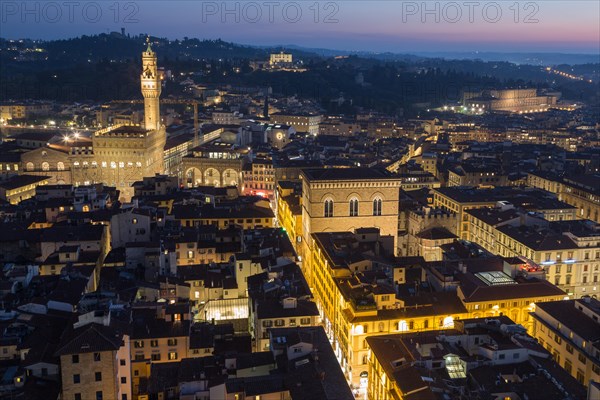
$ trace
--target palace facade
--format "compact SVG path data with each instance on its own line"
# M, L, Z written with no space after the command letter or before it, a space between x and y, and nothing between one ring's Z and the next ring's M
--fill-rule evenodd
M50 177L49 183L81 185L100 183L116 187L120 192L120 200L129 201L133 195L132 184L146 177L164 173L164 149L166 141L166 130L160 119L160 110L159 99L161 91L161 84L157 64L157 57L149 42L147 48L142 54L141 92L144 98L144 126L134 125L117 125L94 132L91 138L65 138L64 142L59 144L49 144L45 147L33 150L22 155L21 162L23 166L21 172L33 175L44 175Z

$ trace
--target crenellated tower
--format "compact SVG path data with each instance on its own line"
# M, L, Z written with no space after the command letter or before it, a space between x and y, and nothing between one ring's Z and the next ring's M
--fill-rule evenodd
M159 99L161 92L161 84L158 72L156 53L152 50L149 37L147 39L147 47L146 51L142 53L142 62L141 89L144 100L145 129L154 131L159 130L161 126L160 115L160 108Z
M164 150L166 139L166 127L161 123L160 116L159 98L161 91L161 81L158 73L157 58L148 41L147 50L142 53L141 91L144 98L144 110L145 120L144 127L131 124L119 124L95 131L92 137L91 149L89 146L70 153L69 157L72 167L72 181L75 186L92 184L100 182L115 187L120 193L120 201L129 201L134 194L132 185L136 182L155 175L164 173Z

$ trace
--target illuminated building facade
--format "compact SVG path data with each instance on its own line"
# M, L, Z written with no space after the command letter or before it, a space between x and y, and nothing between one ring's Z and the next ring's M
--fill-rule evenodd
M244 194L251 195L256 195L267 198L273 199L275 186L275 172L271 160L264 158L254 158L251 164L246 164L243 172L244 186Z
M600 223L600 177L597 175L585 175L574 177L562 178L550 173L537 172L528 174L527 181L528 185L546 190L557 195L560 200L577 208L579 218L585 218Z
M314 136L318 135L319 131L319 127L322 117L321 115L306 113L289 113L279 112L271 115L271 122L276 125L286 125L293 128L297 132L307 133Z
M182 158L182 169L184 172L184 183L186 187L207 186L223 187L224 186L236 186L241 192L243 189L243 176L242 172L244 165L249 161L250 151L247 147L241 148L228 143L217 141L213 141L197 147L190 150L191 154Z
M505 316L490 318L467 319L455 322L454 328L416 334L404 333L371 337L367 339L369 347L369 375L368 400L384 400L411 399L430 400L437 399L441 393L469 393L469 398L515 399L515 393L519 393L519 398L532 398L538 396L543 386L542 398L555 399L568 397L585 399L585 388L568 375L562 372L546 350L525 333L523 328ZM528 373L536 370L540 373Z
M354 232L338 232L316 233L312 235L315 245L308 262L313 276L313 291L326 331L333 343L333 348L345 374L357 393L365 393L368 380L368 348L366 339L371 336L389 333L426 331L445 327L452 328L454 320L467 317L467 311L455 293L435 293L435 297L426 295L403 299L397 298L393 284L379 282L375 284L371 278L365 278L376 271L394 268L394 260L390 237L382 237L376 229L363 228Z
M599 294L600 278L600 227L592 221L560 221L550 222L521 213L511 208L505 210L485 208L466 211L470 225L470 239L492 253L505 257L524 257L543 267L546 279L576 298L586 295L595 295Z
M396 248L398 229L398 206L401 180L386 170L374 168L323 168L324 169L303 169L301 174L302 184L302 217L304 242L311 246L310 234L318 232L337 231L352 231L358 228L367 227L377 227L382 235L388 235L392 237Z
M160 120L160 112L159 99L161 91L161 84L157 64L157 57L149 43L146 51L142 53L141 91L144 97L144 126L130 125L117 125L94 132L90 141L84 138L65 138L63 144L35 150L21 160L26 170L46 172L50 175L56 177L51 183L72 183L76 186L103 183L117 188L121 195L121 200L129 201L133 194L132 184L146 177L164 173L164 149L166 141L166 131Z
M301 255L300 251L302 246L302 217L301 196L301 185L295 182L287 181L279 181L277 184L276 199L277 209L277 219L279 226L284 228L291 242L294 246L297 252Z
M293 61L293 57L291 53L284 53L283 51L279 53L274 53L270 54L270 58L269 63L270 61L271 66L276 66L280 65L291 64Z
M473 111L491 111L518 112L522 113L533 112L541 112L546 111L550 108L556 106L557 97L553 95L538 95L536 88L527 88L525 89L515 89L493 90L463 93L463 106Z
M552 354L555 361L582 384L586 386L593 382L600 382L600 350L597 343L600 338L600 303L596 298L587 297L582 299L556 302L551 302L540 304L532 315L534 322L533 337Z

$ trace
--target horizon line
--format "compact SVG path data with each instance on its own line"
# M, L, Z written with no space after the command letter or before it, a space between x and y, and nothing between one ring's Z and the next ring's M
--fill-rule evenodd
M386 50L375 51L373 50L347 50L336 48L306 46L292 43L282 44L260 44L262 45L244 43L236 41L230 41L219 38L197 37L188 36L172 38L165 36L160 36L149 34L155 38L169 41L182 40L186 37L190 40L210 41L219 40L224 42L248 47L259 48L283 48L292 46L298 49L311 50L321 50L335 52L341 52L353 54L363 53L376 55L381 54L406 55L431 54L449 53L450 54L471 54L475 53L488 54L534 54L547 55L549 54L562 55L600 56L600 49L596 52L589 52L581 51L577 52L559 51L535 50L526 51L486 50L425 50L427 51L411 50L402 51ZM0 36L0 40L15 40L13 41L26 40L44 42L50 42L64 40L80 39L84 36L91 37L105 35L110 35L113 33L122 34L118 31L112 31L110 32L100 32L92 34L82 34L75 36L67 36L60 38L47 39L22 37L20 38L11 38ZM146 33L136 33L131 35L132 37L149 35Z

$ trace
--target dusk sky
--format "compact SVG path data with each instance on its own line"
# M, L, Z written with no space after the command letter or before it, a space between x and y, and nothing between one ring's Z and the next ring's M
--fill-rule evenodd
M334 2L293 1L221 2L202 1L75 2L71 10L61 2L27 2L26 10L21 2L4 1L0 6L0 36L13 39L19 38L54 39L126 29L130 34L147 33L156 36L174 39L186 36L204 39L221 39L238 43L256 45L294 45L335 49L403 52L474 51L600 53L600 1L549 1L527 2L499 1L448 2L352 1L345 0ZM115 4L120 7L117 14Z

